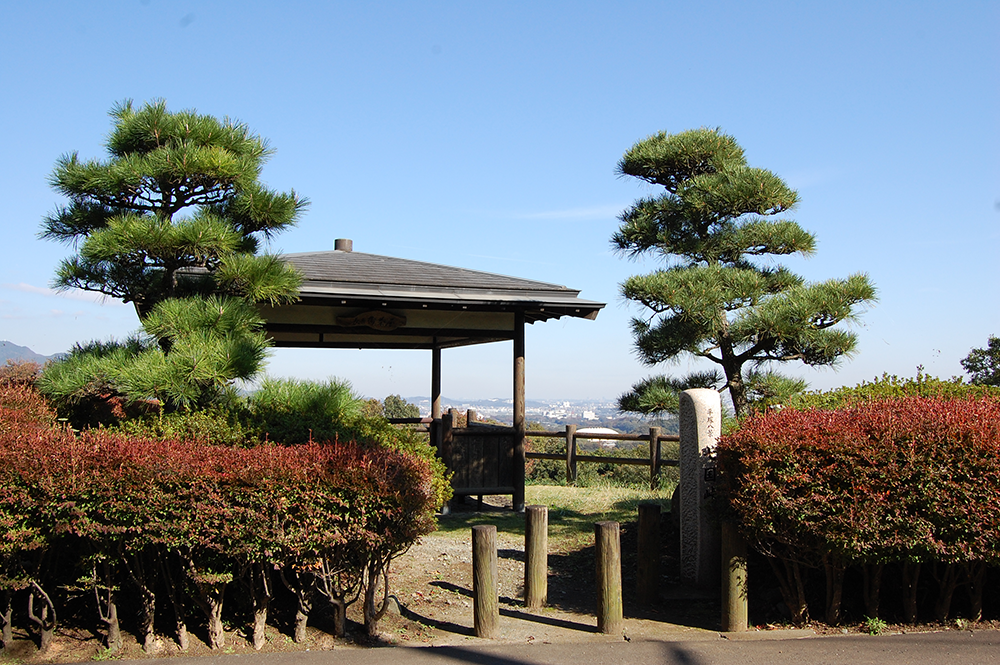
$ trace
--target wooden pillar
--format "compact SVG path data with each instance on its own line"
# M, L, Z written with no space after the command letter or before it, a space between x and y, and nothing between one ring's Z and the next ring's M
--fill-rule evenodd
M740 535L735 524L723 522L721 528L722 556L722 630L728 632L742 632L748 630L747 552L747 545Z
M525 419L525 343L524 336L525 316L523 311L517 311L515 315L515 320L513 346L513 419L514 439L513 462L513 509L517 512L523 513L525 509L525 432L526 428Z
M541 609L547 602L547 578L548 574L547 555L548 516L547 506L543 505L526 506L525 542L524 596L526 608L534 610Z
M431 429L431 444L438 452L441 457L442 432L441 427L442 408L441 395L441 349L436 346L432 350L431 387L431 398L430 417L432 418Z
M477 637L493 639L499 636L498 569L496 538L497 534L496 525L477 525L472 527L473 569L474 630Z
M599 632L606 634L620 634L624 626L622 596L620 537L620 526L618 522L604 521L595 524L595 550L596 578L598 599L597 616L597 627Z

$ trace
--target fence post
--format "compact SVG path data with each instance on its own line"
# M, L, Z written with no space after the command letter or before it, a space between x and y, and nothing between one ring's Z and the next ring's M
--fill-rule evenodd
M708 456L716 445L721 429L721 403L719 393L712 389L687 389L680 394L680 495L681 577L683 582L702 587L714 586L720 581L720 543L718 526L709 518L707 502L715 487L715 466Z
M499 616L496 531L496 525L477 525L472 527L473 569L474 630L477 637L492 639L497 637L499 632Z
M605 634L616 634L622 632L623 624L620 537L620 527L618 522L604 521L595 524L595 549L596 577L598 597L597 620L598 631Z
M477 412L473 409L467 409L467 427L471 427L475 423L477 422Z
M525 604L528 609L540 609L547 603L547 578L548 574L547 557L547 543L548 517L547 506L541 505L532 505L526 507L525 542L525 558L524 581Z
M441 417L441 442L440 455L446 467L449 471L453 471L453 462L452 458L453 448L453 429L454 419L452 411L448 412Z
M722 553L722 630L726 632L742 632L748 630L747 548L746 542L741 537L735 524L728 522L723 522L721 529Z
M639 515L638 534L637 569L637 597L639 604L647 606L659 600L661 543L660 526L661 509L659 504L649 503L641 503L638 507Z
M653 426L649 428L650 464L650 486L651 490L656 490L659 486L661 444L660 440L661 428Z
M567 480L568 484L576 482L577 476L576 447L576 432L577 426L572 424L567 424L565 433L566 443L566 458Z

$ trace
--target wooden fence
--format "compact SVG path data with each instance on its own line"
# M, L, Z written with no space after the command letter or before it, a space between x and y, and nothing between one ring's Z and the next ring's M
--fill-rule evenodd
M505 482L497 481L480 487L481 491L476 491L476 478L485 473L492 477L490 470L496 468L502 473L507 468L503 446L483 446L482 439L488 430L490 439L514 435L513 427L491 426L478 422L474 409L467 412L465 429L453 427L459 416L458 411L452 408L444 419L418 418L389 419L391 423L417 425L416 431L431 433L432 442L450 470L455 473L456 494L505 494L510 492ZM527 459L565 461L567 482L575 482L577 478L577 464L581 462L647 466L650 470L650 486L654 489L658 488L660 472L663 467L679 467L679 460L661 458L661 443L666 442L679 442L679 435L663 434L660 427L650 427L648 434L620 434L589 432L579 432L577 425L569 424L562 430L529 430L524 433L529 438L558 438L566 440L563 452L551 453L529 451L524 454ZM580 439L648 442L649 454L645 457L608 456L578 453L577 443Z

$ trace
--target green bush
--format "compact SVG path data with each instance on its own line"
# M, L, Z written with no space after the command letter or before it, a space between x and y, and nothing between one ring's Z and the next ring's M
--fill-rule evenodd
M239 409L214 407L209 409L197 411L182 411L162 413L150 413L122 420L107 429L129 436L185 441L192 440L221 445L245 447L251 445L256 445L257 441L245 424Z
M863 382L853 387L844 387L828 391L808 391L791 395L783 405L788 408L801 409L834 409L853 405L871 400L911 397L971 398L980 397L1000 399L1000 388L996 387L966 383L961 377L954 377L948 380L929 376L919 371L914 378L902 378L894 375L884 374L879 378L869 382Z

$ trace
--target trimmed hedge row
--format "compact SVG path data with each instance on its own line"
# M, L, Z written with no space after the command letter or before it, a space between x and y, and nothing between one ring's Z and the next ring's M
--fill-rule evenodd
M385 604L376 591L388 594L388 564L420 536L433 530L435 504L431 470L425 461L398 451L343 442L289 446L225 447L195 441L153 440L93 430L78 435L53 425L43 401L30 389L16 386L0 388L0 533L0 587L4 645L11 641L11 601L16 592L27 596L30 620L38 625L45 648L57 622L53 586L66 583L67 571L97 598L101 621L107 626L109 648L120 644L117 607L124 592L140 610L139 634L147 649L152 648L154 616L159 602L169 600L175 611L178 640L185 646L187 634L183 592L205 613L212 647L223 647L222 610L226 588L236 580L253 609L254 643L260 649L277 575L297 598L296 637L301 640L313 601L321 596L335 605L341 630L346 607L361 596L366 627L373 634Z
M921 572L930 569L939 585L934 614L941 621L949 616L954 591L963 583L968 587L972 619L981 616L983 584L987 567L1000 564L1000 401L990 398L949 399L910 396L894 399L860 401L836 410L784 410L749 418L733 433L723 437L718 448L722 502L746 539L767 556L779 581L784 599L796 623L806 620L808 613L804 584L806 568L821 568L827 576L826 619L831 624L838 622L845 569L857 566L863 574L866 615L878 618L880 585L885 565L899 565L904 585L903 618L912 623L917 618L917 589Z

